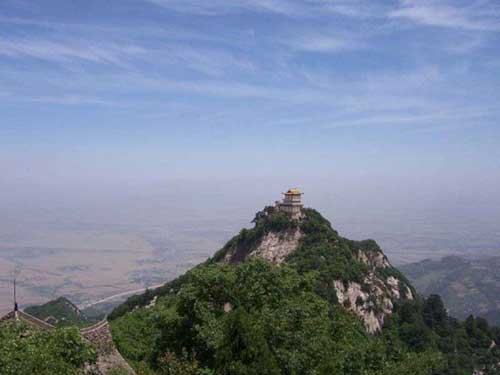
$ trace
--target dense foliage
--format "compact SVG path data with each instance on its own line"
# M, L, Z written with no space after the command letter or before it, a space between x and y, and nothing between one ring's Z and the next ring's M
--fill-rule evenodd
M96 359L96 355L93 349L82 341L77 328L63 328L47 331L32 329L25 325L11 322L0 323L0 374L5 375L72 375L83 374L84 365L94 363Z
M330 304L314 292L316 272L301 276L290 266L278 267L262 260L251 260L236 266L212 264L194 270L178 293L165 298L152 309L139 309L113 322L113 332L118 349L143 373L174 374L391 374L426 374L443 366L442 357L437 353L409 351L401 340L388 342L385 336L376 337L366 334L363 326L359 320L341 307Z
M449 316L440 297L432 294L429 298L406 303L396 307L395 312L386 324L386 331L396 332L401 340L413 351L418 352L425 350L433 350L446 354L447 368L437 374L471 375L475 369L482 369L485 374L500 374L500 349L494 345L500 341L500 328L490 327L485 319L469 316L463 323Z

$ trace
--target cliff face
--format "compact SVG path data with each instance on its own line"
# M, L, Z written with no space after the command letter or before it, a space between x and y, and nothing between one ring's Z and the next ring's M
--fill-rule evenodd
M301 220L291 220L269 207L256 215L255 227L249 230L245 229L214 256L214 260L229 263L237 263L252 257L258 257L277 264L288 263L295 266L302 272L314 271L319 274L318 291L328 299L334 300L361 318L368 332L375 333L381 329L386 315L393 313L394 303L400 300L413 300L414 292L408 281L392 266L382 251L374 241L353 241L340 237L327 220L314 210L306 209Z
M367 265L368 271L364 278L362 283L354 282L350 281L346 283L339 280L334 280L334 286L339 302L362 318L368 332L375 333L381 329L384 321L385 316L392 313L395 301L400 300L413 300L414 296L412 291L406 283L395 276L389 276L385 278L382 276L386 270L393 270L392 266L382 252L367 252L359 251L358 255L358 259Z
M296 250L299 245L299 242L303 234L299 228L293 228L289 229L286 229L279 232L270 232L266 233L253 245L249 248L245 255L249 257L257 257L279 264L283 263L292 252ZM224 261L228 263L233 263L239 261L236 256L237 252L229 252L224 256Z

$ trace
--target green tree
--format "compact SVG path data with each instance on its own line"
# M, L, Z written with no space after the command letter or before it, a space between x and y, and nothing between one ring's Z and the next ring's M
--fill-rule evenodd
M84 365L95 363L96 354L92 347L82 341L77 328L63 328L47 331L32 329L23 324L11 323L1 323L0 328L0 367L2 375L72 375L83 374Z

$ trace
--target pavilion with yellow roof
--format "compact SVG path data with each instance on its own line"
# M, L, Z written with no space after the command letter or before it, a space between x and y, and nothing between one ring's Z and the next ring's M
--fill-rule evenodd
M302 211L303 205L301 196L304 194L297 188L292 188L287 191L283 193L284 197L282 201L277 201L275 205L279 212L284 212L289 215L293 219L298 219L302 216Z

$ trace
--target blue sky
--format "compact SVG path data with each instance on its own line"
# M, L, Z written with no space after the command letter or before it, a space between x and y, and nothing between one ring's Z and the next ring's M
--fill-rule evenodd
M412 185L431 178L437 187L470 184L474 191L499 189L500 161L500 2L481 1L263 0L49 0L39 1L3 0L0 5L0 181L11 190L18 186L78 186L172 179L230 180L238 178L265 181L270 178L282 187L330 177L357 185L385 179L392 185L403 179Z

